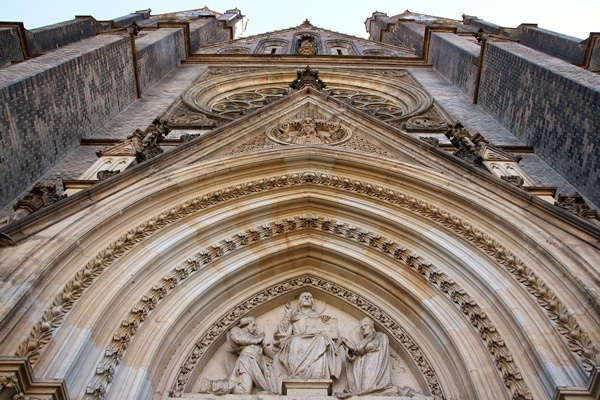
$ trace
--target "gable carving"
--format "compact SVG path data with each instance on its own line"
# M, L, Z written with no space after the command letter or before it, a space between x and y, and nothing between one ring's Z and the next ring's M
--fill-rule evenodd
M350 129L315 112L306 111L306 112L297 114L293 117L279 122L278 124L267 129L266 134L269 139L277 143L286 145L293 144L319 144L338 145L350 139L351 135Z

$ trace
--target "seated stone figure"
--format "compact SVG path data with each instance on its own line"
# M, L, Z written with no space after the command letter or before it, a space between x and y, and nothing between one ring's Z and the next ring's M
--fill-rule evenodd
M384 333L376 332L373 320L367 317L360 320L359 327L362 339L356 343L349 339L342 338L342 346L345 350L346 356L346 371L348 386L342 393L335 393L336 397L341 398L364 395L396 395L407 396L422 395L421 393L408 387L397 387L392 384L390 362L389 339Z
M252 394L254 389L259 393L277 393L275 377L271 370L271 364L265 355L272 357L272 353L264 342L264 332L258 333L256 329L257 325L254 317L245 317L240 320L239 324L231 329L227 334L227 340L233 348L239 355L232 372L228 378L217 380L204 379L201 383L200 393L211 393L219 395L230 394Z
M315 379L325 379L338 378L341 371L341 361L336 351L336 347L331 337L326 335L325 323L329 320L328 316L322 315L315 311L312 293L306 292L301 294L295 308L288 302L285 307L284 315L274 336L275 340L275 346L279 349L278 358L287 371L287 378L296 380Z

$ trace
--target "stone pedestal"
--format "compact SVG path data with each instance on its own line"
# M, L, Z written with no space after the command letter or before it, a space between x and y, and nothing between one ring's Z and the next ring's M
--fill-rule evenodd
M282 380L282 395L305 396L331 396L332 392L332 379L311 379L307 380Z

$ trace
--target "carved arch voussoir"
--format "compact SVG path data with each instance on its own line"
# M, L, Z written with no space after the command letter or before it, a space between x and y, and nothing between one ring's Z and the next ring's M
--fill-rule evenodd
M556 323L557 330L567 341L571 350L583 359L583 364L589 372L594 365L600 364L599 348L580 327L575 318L539 277L516 256L498 242L466 221L442 209L388 187L384 187L342 176L311 170L261 178L231 186L201 195L167 210L135 227L112 242L83 267L63 288L53 301L44 311L16 352L17 356L27 357L33 365L38 359L41 350L51 341L53 333L62 323L64 317L91 283L125 253L138 243L170 224L182 218L219 203L253 193L300 185L322 185L377 198L438 223L469 241L492 257L520 282L537 299L538 303ZM514 380L509 374L507 378L509 383ZM119 359L119 354L114 354L115 359Z
M188 258L186 262L176 267L159 282L155 282L150 290L133 307L113 335L113 339L106 352L105 360L98 366L95 380L89 384L88 391L93 394L97 387L104 390L111 381L120 359L140 326L156 306L160 302L185 279L214 261L250 244L298 229L315 229L342 237L380 251L397 262L419 273L427 281L451 299L466 316L478 332L493 358L506 386L511 390L514 399L531 399L530 393L502 338L485 313L468 294L443 272L404 247L390 240L374 234L365 229L337 220L332 220L314 215L302 215L263 224L219 241ZM433 369L418 346L402 328L393 319L374 304L341 286L310 275L290 280L261 292L232 309L208 330L191 351L180 370L171 392L176 398L181 395L191 373L206 350L233 324L260 305L290 291L306 285L313 286L351 304L372 317L388 330L402 345L418 367L433 395L442 396L440 385Z

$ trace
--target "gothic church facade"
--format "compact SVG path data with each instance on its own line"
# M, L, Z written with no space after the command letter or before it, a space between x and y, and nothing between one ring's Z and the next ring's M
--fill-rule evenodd
M600 398L600 179L600 34L579 40L528 24L508 29L465 14L460 21L407 12L392 16L377 11L365 20L369 40L338 33L304 22L296 27L245 38L247 19L237 8L221 13L206 8L156 16L146 9L106 22L86 16L29 32L19 23L0 23L1 58L0 181L0 399L209 399L218 394L230 400L254 398L375 397L460 400L514 399L591 400ZM300 329L296 351L280 333L297 323L307 292L313 302ZM386 358L361 369L352 363L366 354L373 337ZM360 387L355 375L373 376L375 371L386 387ZM296 356L308 365L297 366L298 374L287 364ZM320 365L328 365L327 374L313 372Z

